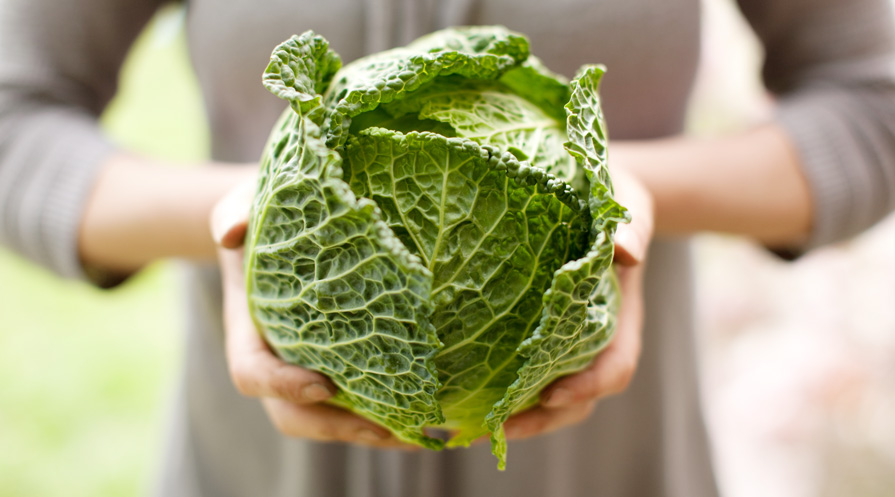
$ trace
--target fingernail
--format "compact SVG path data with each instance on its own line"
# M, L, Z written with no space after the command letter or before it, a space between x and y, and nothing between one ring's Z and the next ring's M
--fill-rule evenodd
M562 388L558 388L549 394L543 403L544 407L559 407L567 405L571 403L573 399L572 394L569 390Z
M370 442L378 442L383 440L387 438L387 436L372 430L368 429L360 429L357 434L357 438L360 440Z
M218 242L219 245L225 248L231 249L238 248L243 245L247 229L247 224L243 223L239 223L230 227Z
M332 393L324 385L317 383L312 383L302 388L301 392L304 399L311 401L317 402L325 400L331 397Z

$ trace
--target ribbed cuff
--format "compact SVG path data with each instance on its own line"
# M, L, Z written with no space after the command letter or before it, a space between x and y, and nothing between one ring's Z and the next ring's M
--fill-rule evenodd
M48 254L51 266L65 277L91 281L102 286L109 286L105 278L95 274L88 276L84 270L78 255L78 235L86 204L96 182L100 167L115 148L104 139L97 140L93 135L85 136L81 133L74 133L60 144L63 148L58 152L68 158L67 163L58 168L48 191L45 204L40 219L41 239L49 249Z
M806 252L812 249L838 240L851 231L848 224L855 205L854 172L847 169L855 164L848 164L849 151L843 149L845 138L835 123L840 119L831 108L821 105L809 97L781 101L777 117L779 123L787 132L795 145L812 197L813 223L809 238L799 247L791 247L786 252L793 253Z
M7 163L3 165L11 175L7 178L14 183L7 185L9 196L2 202L8 211L4 216L4 232L11 236L11 245L23 255L62 276L101 285L103 281L87 274L81 264L78 252L78 234L85 207L102 164L115 148L103 135L92 118L74 111L52 109L35 114L14 124L14 137L0 155Z

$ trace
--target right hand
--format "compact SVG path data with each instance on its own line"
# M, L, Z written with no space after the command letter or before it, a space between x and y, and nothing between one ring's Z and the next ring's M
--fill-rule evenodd
M520 439L547 433L581 422L588 417L601 399L624 392L630 384L636 371L642 347L642 330L644 317L643 278L648 249L653 231L654 207L652 197L642 184L624 168L616 165L612 171L616 199L627 207L632 216L631 224L619 224L615 239L614 263L618 275L621 294L621 307L619 311L615 336L607 348L598 355L586 369L559 379L542 391L540 405L510 417L505 426L507 439Z
M239 392L246 396L259 398L274 426L285 435L322 441L337 441L377 447L413 449L418 447L400 441L384 428L342 409L322 403L336 393L336 387L323 375L282 361L273 354L254 325L248 310L243 263L243 242L246 231L248 215L255 187L254 180L235 187L216 204L211 216L211 231L217 246L223 285L224 324L226 339L226 354L232 381Z

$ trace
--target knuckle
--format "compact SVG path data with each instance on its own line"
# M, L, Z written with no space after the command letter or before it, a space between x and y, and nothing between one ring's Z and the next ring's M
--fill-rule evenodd
M632 360L624 362L621 366L613 389L613 393L621 393L627 390L632 383L636 370L636 361Z
M343 441L348 442L352 441L352 437L338 429L330 423L324 423L316 429L313 438L322 441Z
M295 430L293 424L288 422L283 412L279 409L274 408L269 410L269 418L277 431L284 435L294 437L299 435Z
M269 378L268 385L273 394L280 398L288 400L297 400L297 395L293 394L296 390L297 385L292 381L292 377L280 368L276 368L271 374Z
M603 384L602 379L597 370L591 370L586 373L582 397L588 400L596 398L602 394Z
M293 437L297 435L292 432L289 425L283 422L281 418L273 417L272 422L276 430L282 434L288 436Z
M580 423L589 418L593 411L596 404L596 402L590 402L583 405L581 409L576 413L575 419L575 423Z
M507 437L513 439L524 439L530 437L536 433L537 433L532 424L520 424L511 431L507 432Z
M245 396L254 396L257 391L257 382L253 375L252 370L246 363L246 361L240 361L231 365L230 370L232 382L239 393Z
M524 431L526 435L531 435L543 432L545 430L548 428L550 419L548 416L539 416L531 421L529 425L525 431Z
M287 406L287 404L279 402L274 402L268 410L268 416L277 431L286 436L294 438L310 438L325 441L330 439L323 436L322 430L316 430L308 427L312 426L301 412L299 407L295 406Z

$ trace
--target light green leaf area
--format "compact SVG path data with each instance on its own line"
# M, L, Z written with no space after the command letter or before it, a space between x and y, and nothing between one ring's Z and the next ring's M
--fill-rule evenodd
M417 115L419 120L432 120L449 124L457 136L471 139L479 143L492 145L503 151L508 151L521 161L528 161L569 184L574 180L578 169L576 162L562 146L567 139L564 120L556 119L528 100L514 93L506 86L498 82L470 80L452 77L441 79L401 99L383 106L384 111L395 117L410 113Z
M492 450L499 460L499 467L504 469L506 462L506 442L502 426L509 416L534 404L541 390L559 377L584 369L609 342L615 329L615 319L619 304L617 283L611 266L614 249L612 241L618 222L627 220L627 211L612 198L612 189L608 174L607 137L597 89L604 70L598 66L585 66L571 84L572 94L567 107L567 130L569 138L566 148L585 170L590 186L588 204L592 220L593 246L584 258L566 263L557 271L550 288L543 296L543 313L538 329L520 347L519 354L527 359L518 371L518 377L487 417L487 425L492 435Z
M407 46L375 54L357 60L339 70L324 97L324 103L328 111L326 123L327 143L334 148L345 144L352 117L373 110L381 104L390 102L441 76L456 75L473 79L495 79L528 58L528 43L525 38L500 26L459 28L440 32L424 37Z
M401 439L435 449L442 447L442 441L428 438L422 427L441 424L444 418L434 396L439 386L432 358L439 344L430 320L432 275L416 256L408 252L381 219L379 210L370 199L358 199L341 178L340 155L324 146L318 127L307 118L290 111L273 134L262 161L263 172L247 238L247 282L249 306L255 323L270 345L283 360L322 372L340 388L334 402L387 427Z
M554 273L564 262L582 256L588 245L589 216L578 201L561 200L545 183L552 180L540 171L520 178L518 161L510 155L506 161L472 141L426 133L401 133L380 128L368 128L349 140L345 154L346 177L356 195L372 199L381 208L383 219L408 248L422 260L434 277L431 298L434 309L431 319L444 345L434 357L442 387L437 396L447 420L442 426L460 432L450 445L464 445L487 432L483 420L516 377L523 360L515 351L540 322L543 293L550 287Z

